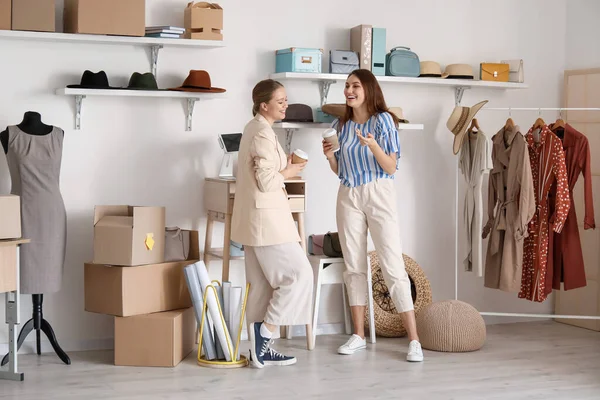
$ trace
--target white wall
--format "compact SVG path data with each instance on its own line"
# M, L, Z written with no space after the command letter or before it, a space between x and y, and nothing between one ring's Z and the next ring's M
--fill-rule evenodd
M600 2L592 0L569 0L567 3L566 26L566 69L575 69L596 68L600 67L600 49L595 43L600 34L600 25L598 25L598 15L600 15Z
M410 46L424 60L435 60L445 65L464 61L477 69L480 62L523 57L529 90L510 91L470 90L465 93L462 104L471 105L483 99L490 99L490 106L558 106L565 56L565 0L504 1L502 7L491 1L394 1L376 0L369 2L337 0L321 1L309 0L299 3L257 0L250 2L224 2L226 48L217 50L163 49L159 61L159 85L166 88L181 84L190 69L207 69L211 74L214 85L227 88L227 99L203 101L196 105L193 133L184 131L184 103L174 100L101 98L85 98L81 132L73 130L73 100L53 95L55 89L78 81L84 69L107 70L111 85L126 85L131 72L148 70L148 54L137 47L0 40L1 59L0 127L19 123L25 110L40 111L45 122L66 129L61 186L68 213L68 245L63 291L45 297L44 312L66 350L111 346L112 318L83 312L83 263L92 258L92 212L95 204L150 204L167 206L167 224L199 229L203 243L205 220L202 200L203 178L217 175L221 154L216 138L217 133L239 132L250 118L252 85L274 71L274 50L291 46L342 49L349 47L349 28L364 22L387 28L387 49L400 45ZM384 84L383 88L389 105L402 106L409 121L425 124L425 131L401 131L402 157L396 183L404 252L420 263L430 280L435 301L454 297L454 186L456 159L451 153L452 136L444 126L454 104L453 90L445 88ZM312 158L305 172L310 192L306 222L307 234L335 230L335 199L338 183L321 154L319 131L303 131L295 135L293 146L306 150ZM483 288L483 280L461 271L459 278L459 298L487 311L550 312L552 299L542 304L532 304L515 296ZM147 24L181 24L181 12L187 0L147 0ZM319 99L316 83L285 82L290 103L301 102L317 107ZM481 127L491 136L499 129L508 115L483 111L479 117ZM333 303L320 322L336 323L342 320L338 288L324 293ZM5 161L0 159L0 193L11 190ZM329 102L343 102L343 85L332 85ZM514 120L528 129L537 115L517 115ZM243 280L243 263L232 264L233 282ZM23 322L31 316L29 296L23 296ZM212 263L211 276L220 277L219 262ZM1 330L0 343L6 342L6 333Z

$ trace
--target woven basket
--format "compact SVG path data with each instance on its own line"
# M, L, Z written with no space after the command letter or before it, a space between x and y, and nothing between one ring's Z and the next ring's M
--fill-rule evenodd
M371 266L373 294L374 301L373 303L376 335L384 337L401 337L407 334L406 330L403 325L401 317L397 311L384 280L377 255L375 251L369 253ZM426 276L423 271L417 263L407 255L403 254L404 263L411 283L411 293L414 305L416 315L427 306L432 303L432 296L430 284ZM367 306L365 317L365 326L369 327L369 311Z

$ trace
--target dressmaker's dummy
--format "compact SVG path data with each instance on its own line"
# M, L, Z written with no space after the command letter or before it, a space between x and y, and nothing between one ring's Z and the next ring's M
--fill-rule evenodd
M57 292L61 290L66 246L66 212L59 186L63 139L64 133L60 128L44 124L39 113L28 111L20 124L8 128L0 134L0 141L6 154L12 183L11 194L19 195L21 199L21 215L22 237L32 240L26 246L22 246L20 252L20 293L33 295L33 318L24 325L18 340L19 347L29 332L33 329L37 330L38 354L40 354L40 330L44 331L56 351L66 364L71 362L58 345L50 324L43 317L42 310L43 294Z

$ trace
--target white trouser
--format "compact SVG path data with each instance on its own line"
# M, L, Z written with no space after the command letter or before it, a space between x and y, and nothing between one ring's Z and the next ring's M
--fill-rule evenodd
M370 231L377 253L384 279L398 312L405 312L414 310L410 282L403 259L396 208L396 194L393 180L384 178L357 187L351 188L341 185L338 192L336 216L341 245L346 267L344 278L347 287L350 306L367 306L367 295L368 291L367 282L368 263L367 256L367 236Z
M245 260L246 280L250 285L246 310L247 324L264 321L275 326L304 325L311 323L314 274L310 263L300 244L295 242L276 245L255 247L251 246L244 246L245 252Z

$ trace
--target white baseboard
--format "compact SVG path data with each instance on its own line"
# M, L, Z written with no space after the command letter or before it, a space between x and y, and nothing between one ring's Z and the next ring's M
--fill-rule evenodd
M59 342L60 346L66 353L83 351L106 350L112 350L114 347L114 338L101 339L64 341ZM342 334L346 331L343 323L337 323L335 324L322 324L317 327L316 335ZM26 340L19 351L19 355L26 354L36 354L36 345L34 337L33 340ZM293 326L293 337L306 337L305 326ZM41 341L42 353L55 353L50 343L46 338ZM8 343L0 343L0 360L8 351ZM247 329L243 329L241 339L243 341L248 341Z
M101 350L112 350L114 347L114 338L108 338L106 339L100 339L73 341L59 341L59 344L64 351L68 354L70 352ZM26 340L17 354L36 354L36 344L35 339L31 340ZM41 349L42 353L55 353L48 339L41 339ZM0 346L0 360L8 351L8 344L3 342Z

